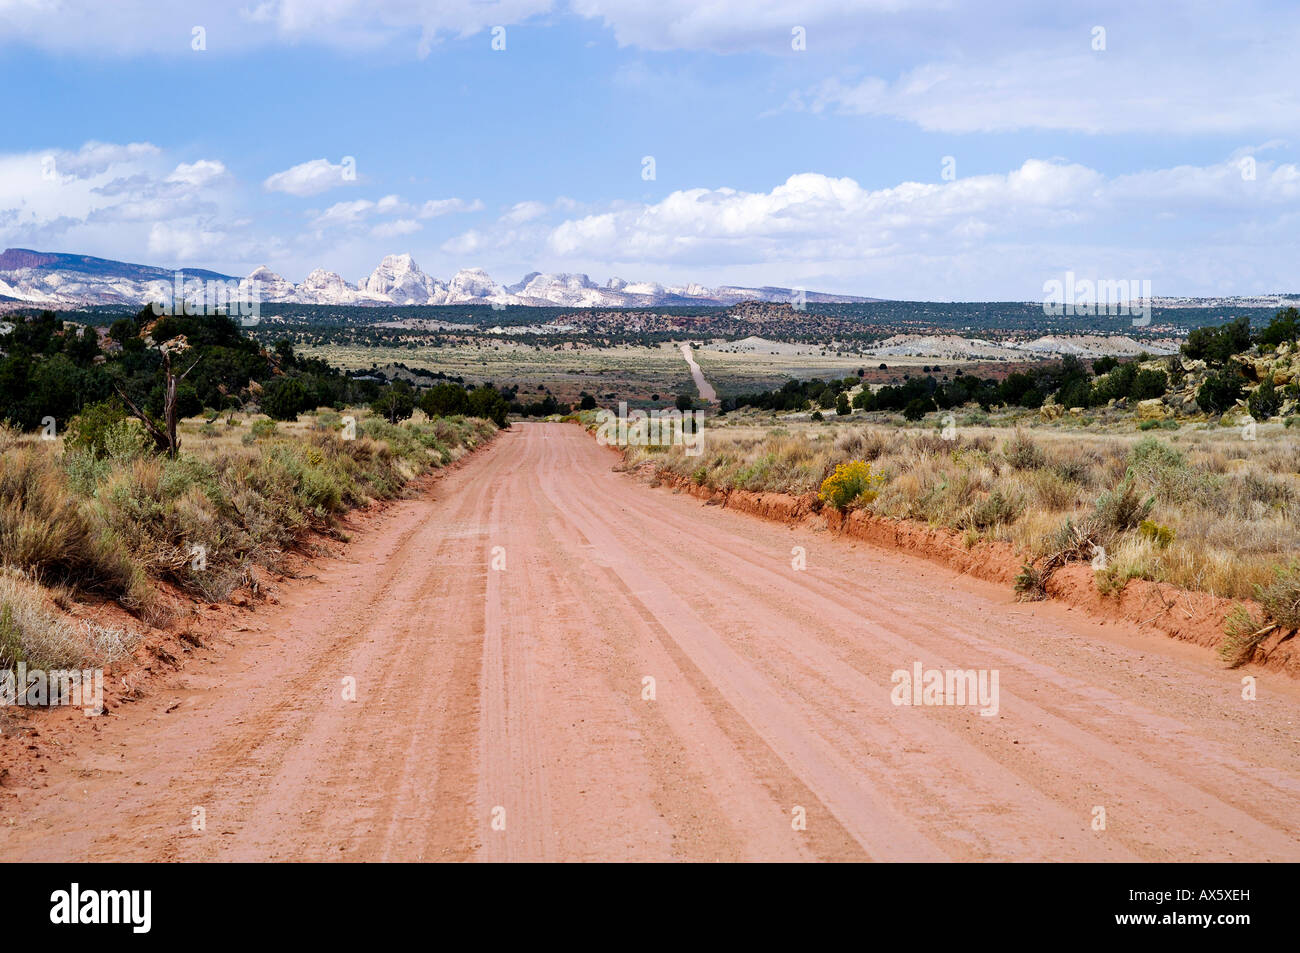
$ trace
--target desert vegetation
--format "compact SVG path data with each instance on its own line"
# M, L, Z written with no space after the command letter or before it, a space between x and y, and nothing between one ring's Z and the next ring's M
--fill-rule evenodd
M67 656L75 639L41 601L36 583L66 597L109 599L149 621L161 621L168 611L167 591L178 591L206 601L218 601L253 581L257 567L276 568L284 555L308 530L330 531L337 515L350 508L397 496L413 477L450 463L497 432L494 423L473 417L419 418L396 425L358 410L351 427L338 412L327 410L306 415L294 424L277 423L263 415L238 414L207 421L201 418L183 422L185 449L175 459L153 452L139 422L98 404L70 424L66 437L52 441L0 427L0 562L9 573L0 605L0 668L31 657ZM54 642L65 647L57 652L41 648Z
M862 510L883 518L918 521L959 533L969 545L983 538L1011 543L1026 565L1018 585L1024 598L1041 597L1046 577L1065 562L1092 561L1101 591L1118 591L1129 579L1149 579L1229 598L1255 600L1266 615L1250 632L1269 624L1296 625L1300 575L1291 559L1300 549L1300 438L1274 424L1252 441L1227 428L1186 429L1164 436L970 426L948 432L855 424L839 417L823 423L786 420L774 424L740 423L707 429L702 456L688 457L681 447L627 447L624 452L629 468L649 463L668 473L714 488L807 495L819 505Z

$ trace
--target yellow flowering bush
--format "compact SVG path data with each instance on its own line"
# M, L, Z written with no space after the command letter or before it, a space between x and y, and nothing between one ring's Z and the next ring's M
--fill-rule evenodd
M822 482L818 498L842 510L854 505L866 505L875 500L878 494L878 489L884 482L883 474L873 472L870 464L860 460L837 465L833 473Z

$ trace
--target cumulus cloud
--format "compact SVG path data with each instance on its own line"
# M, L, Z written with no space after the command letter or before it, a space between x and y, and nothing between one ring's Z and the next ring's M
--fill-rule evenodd
M312 221L312 226L320 229L352 225L362 221L375 210L377 203L370 200L361 199L336 203L317 215Z
M545 203L529 200L516 203L502 215L501 220L511 224L522 224L538 218L545 214L548 210Z
M1192 288L1228 294L1221 285L1205 286L1232 273L1224 263L1199 271L1217 256L1243 263L1230 290L1243 293L1261 290L1260 275L1271 275L1263 287L1283 287L1291 271L1288 232L1300 211L1300 168L1248 155L1208 166L1184 166L1109 177L1078 163L1033 159L1010 171L934 183L907 182L872 190L849 178L802 172L763 193L724 188L677 190L655 203L625 204L560 222L530 254L613 267L638 262L640 268L669 267L678 275L711 273L732 281L744 274L759 274L772 283L793 283L802 275L817 275L841 291L911 297L1031 297L1046 274L1104 268L1111 274L1159 276L1166 293L1187 293ZM501 238L475 233L443 246L447 251L500 246Z
M199 160L193 163L179 163L165 181L196 187L206 185L227 176L226 166L218 160Z
M348 156L337 165L324 158L309 160L272 175L263 181L263 187L266 191L279 192L301 197L315 195L343 185L354 184L357 180L355 162Z
M420 230L423 226L417 221L410 219L399 219L390 222L380 223L371 229L371 235L377 238L388 238L411 234Z
M488 244L482 232L477 229L470 229L465 232L446 240L439 249L451 255L462 256L476 254L483 250Z
M156 260L173 261L196 261L220 248L229 236L225 230L211 228L193 223L176 223L158 220L151 225L148 238L148 251Z
M427 201L420 207L418 215L422 218L434 218L455 213L467 213L481 211L484 207L482 201L477 199L470 201L458 198L447 198L449 199L431 200Z
M905 182L890 188L869 191L850 177L835 178L816 173L796 174L768 192L744 192L729 188L679 190L653 204L627 207L563 222L552 231L548 245L558 254L591 254L602 248L617 248L624 256L660 259L683 259L703 255L713 257L790 255L804 257L813 249L850 244L865 249L890 243L901 229L935 229L968 224L976 217L984 227L1028 213L1070 215L1074 203L1101 179L1098 174L1080 166L1034 160L1005 175L975 177L944 184Z
M375 200L361 199L336 203L312 218L312 227L319 230L352 227L373 219L386 216L400 216L402 221L400 225L395 221L380 224L372 230L372 234L383 235L407 234L422 227L414 219L431 219L455 213L466 213L481 210L484 204L478 200L469 201L459 198L429 200L418 206L408 203L394 193Z
M109 257L138 257L145 251L172 259L214 248L226 231L222 220L234 221L233 185L223 163L208 158L178 163L153 144L88 142L80 148L0 155L0 240L9 245L79 251ZM180 236L186 232L192 237L182 242Z

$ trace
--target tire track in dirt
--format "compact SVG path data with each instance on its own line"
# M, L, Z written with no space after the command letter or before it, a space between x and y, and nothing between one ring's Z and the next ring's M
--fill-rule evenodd
M1058 772L1075 771L1075 784L1106 791L1106 796L1088 803L1134 808L1134 813L1190 825L1220 829L1223 857L1295 851L1293 811L1297 800L1296 777L1249 762L1179 727L1176 721L1123 700L1107 689L1091 686L994 645L953 624L953 605L938 612L891 602L873 598L859 580L837 579L835 573L795 574L778 559L758 560L744 556L749 543L736 537L722 547L684 545L712 515L701 507L698 518L684 516L679 508L657 508L642 495L630 495L622 501L626 507L682 533L679 540L668 540L656 555L662 564L676 565L683 580L704 578L717 571L738 584L720 589L724 596L745 588L744 605L770 600L764 611L769 619L784 616L791 630L817 630L785 607L808 604L809 600L789 590L796 575L816 580L821 596L841 592L846 597L828 599L839 607L838 623L822 632L823 641L852 642L834 633L866 627L873 637L860 643L872 647L884 641L895 649L877 668L880 687L864 683L861 690L843 695L843 699L863 698L863 689L878 701L888 696L888 673L923 654L929 667L973 667L969 656L959 666L939 652L972 646L986 665L991 655L1023 665L1024 682L1042 682L1053 691L1069 683L1084 689L1056 707L1076 716L1085 710L1089 718L1122 723L1122 730L1105 737L1078 729L1055 712L1003 691L1003 707L1019 716L1021 723L1013 728L1022 738L1048 735L1061 757ZM826 676L837 672L838 661L807 642L785 660L792 669L811 659L808 671L816 676L816 694L827 696ZM998 765L969 754L951 763L958 767L978 767L962 785L950 777L940 779L951 792L977 792ZM1245 768L1274 788L1272 798L1262 798L1258 785L1247 789L1239 782ZM886 625L855 616L849 597L861 608L863 600L891 621ZM1039 804L1015 826L1030 830L1053 816ZM709 617L736 617L744 612L736 598L713 606ZM1125 839L1138 853L1162 856L1161 850L1149 851L1147 840L1130 829ZM1087 816L1088 805L1079 804L1073 825L1057 827L1077 836L1081 829L1076 819ZM926 714L950 721L960 717L954 709L931 709ZM772 659L785 647L773 638L761 653ZM1142 762L1159 761L1163 773L1157 780ZM878 711L877 725L890 721L890 705ZM919 780L925 776L915 763L904 773ZM692 596L707 603L712 593L708 586ZM1238 680L1235 675L1219 671L1218 678L1231 685ZM820 541L821 548L845 548L842 541ZM968 744L953 746L951 734L942 746L955 753ZM1095 784L1098 768L1107 770L1106 785ZM928 567L919 570L941 578L953 575ZM912 717L912 708L893 709L895 716ZM1210 775L1218 790L1213 790L1197 772ZM1032 779L1023 771L1017 771L1015 784ZM1140 750L1140 742L1150 740L1150 751ZM735 526L735 520L717 519Z

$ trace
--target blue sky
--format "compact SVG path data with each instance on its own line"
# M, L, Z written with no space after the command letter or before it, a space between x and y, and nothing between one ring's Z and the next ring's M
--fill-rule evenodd
M1166 4L1149 11L1125 3L789 2L563 0L184 3L0 0L0 82L8 92L0 150L0 244L243 273L263 262L296 282L318 266L356 282L389 253L410 252L425 271L445 278L461 267L482 267L504 282L535 269L678 283L780 284L878 296L941 299L1040 298L1043 282L1064 275L1151 280L1155 295L1296 292L1300 86L1293 64L1300 10L1282 4Z

